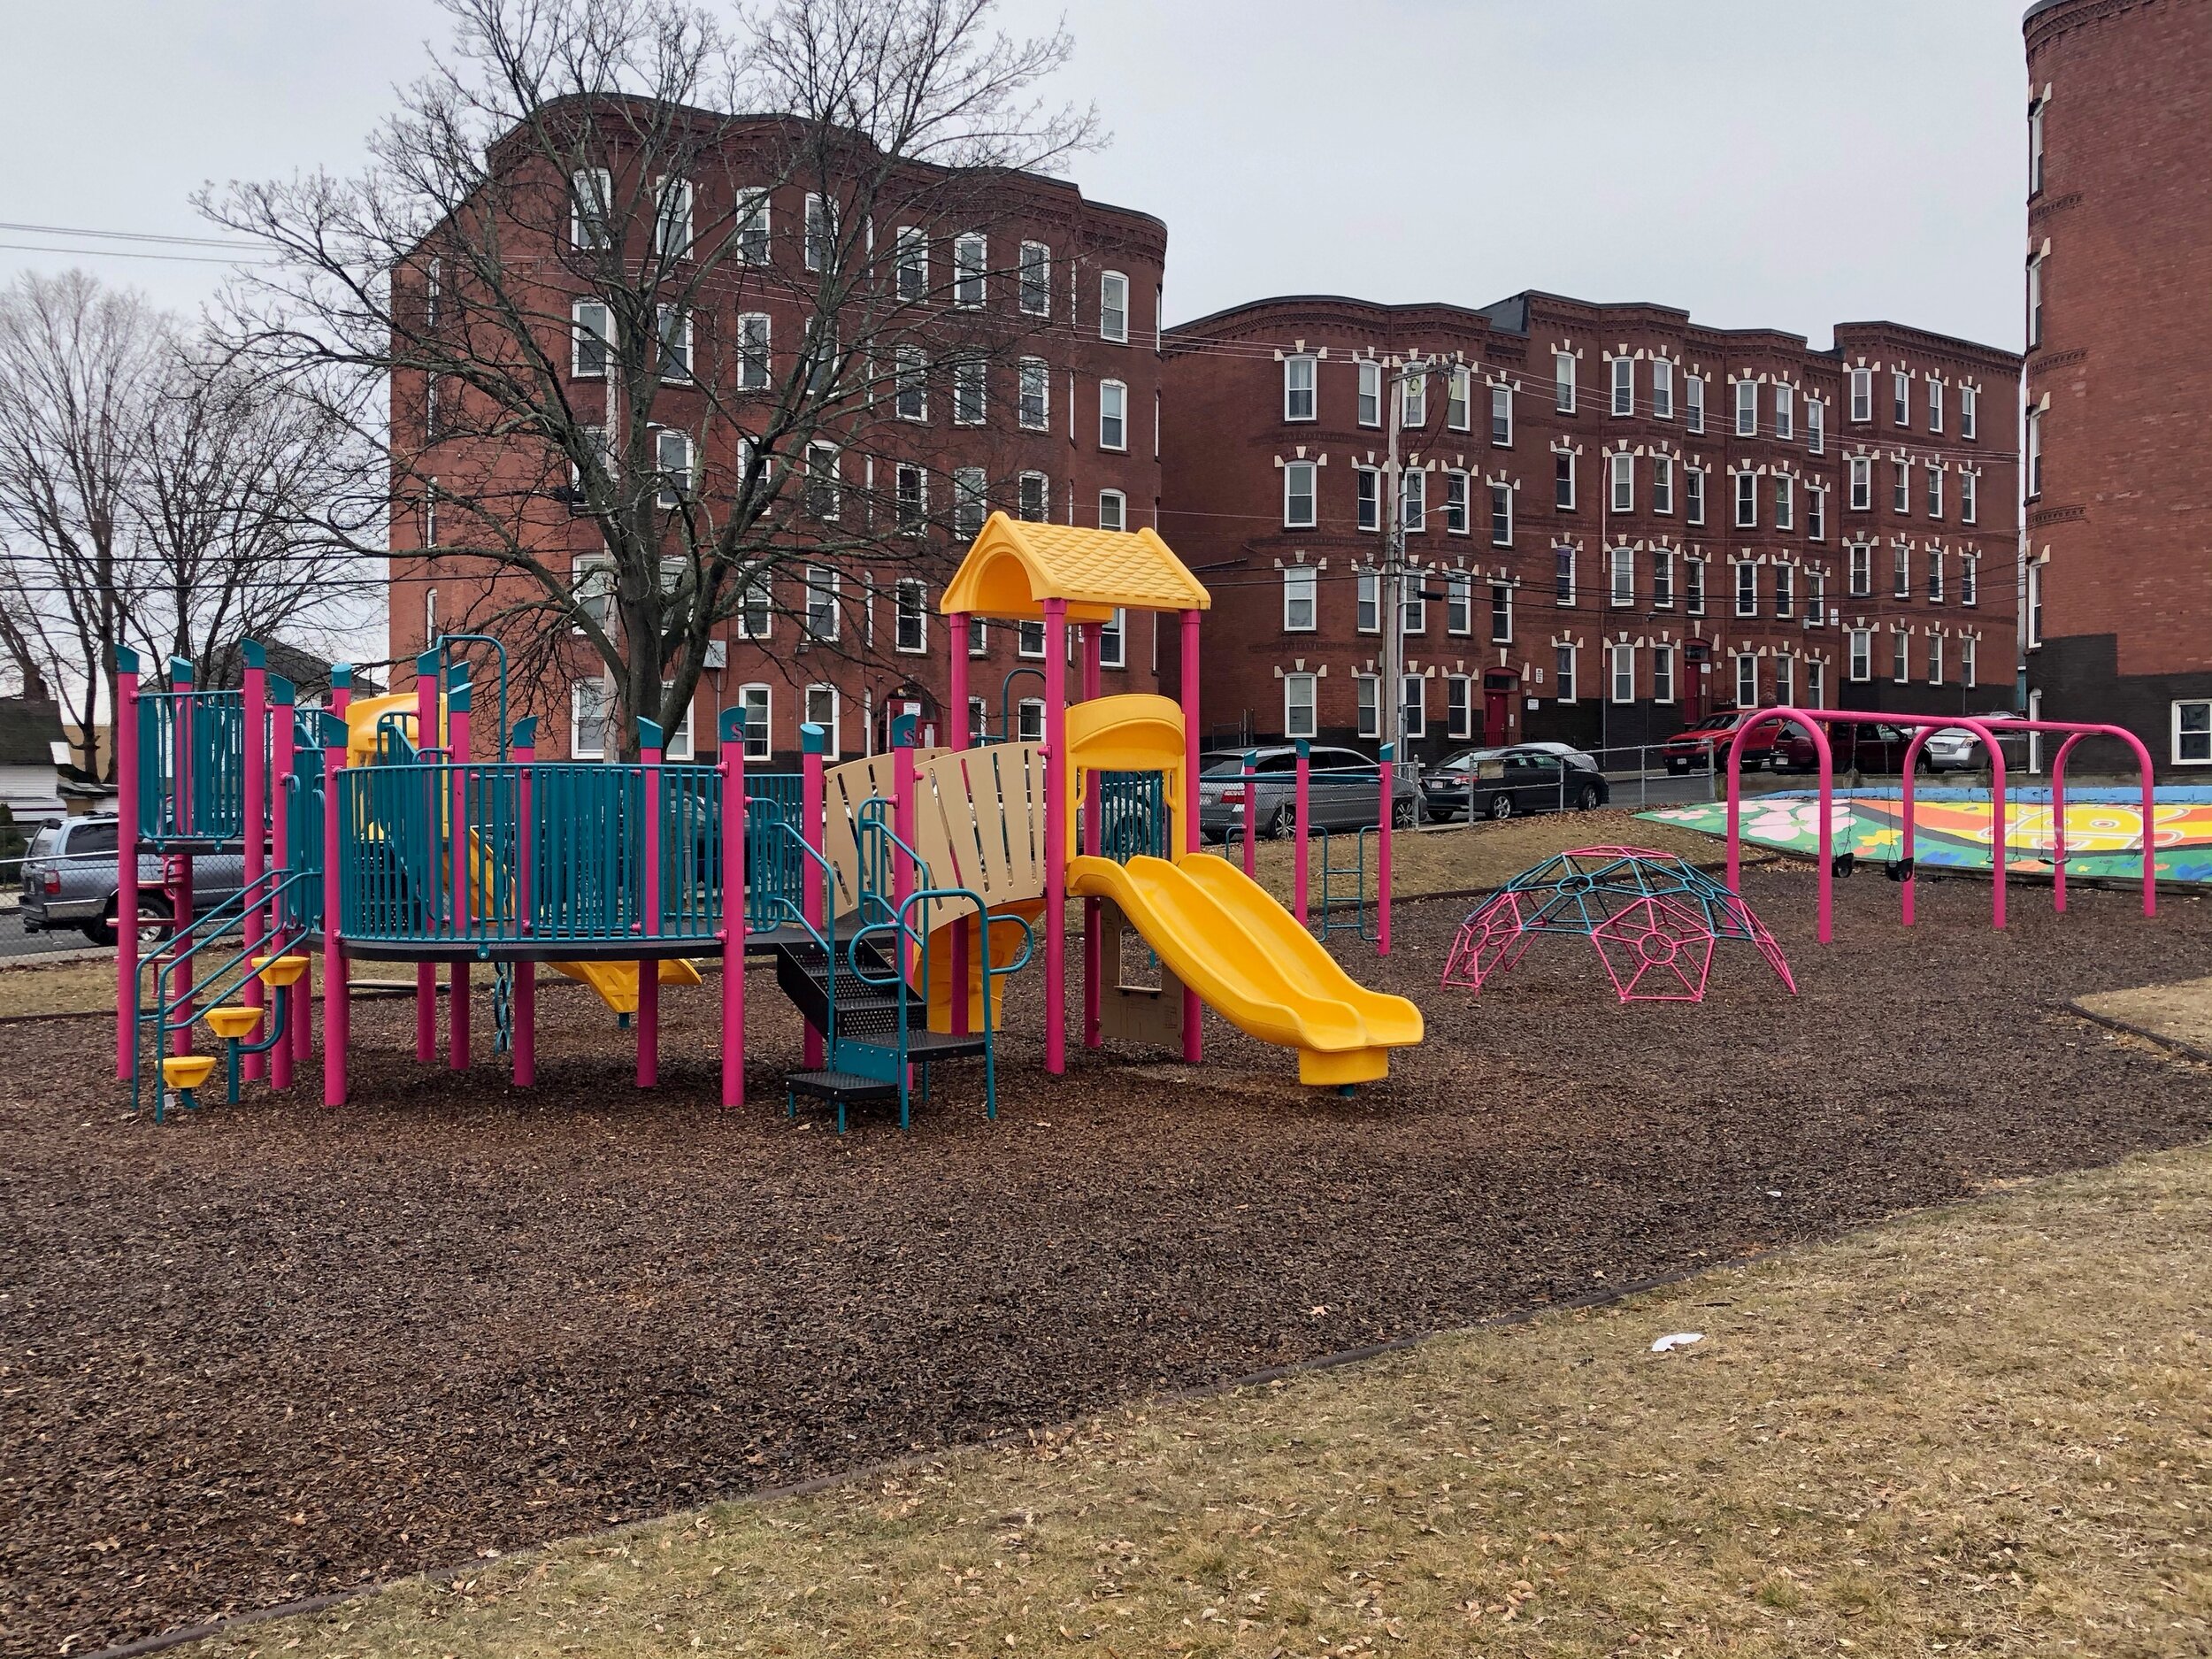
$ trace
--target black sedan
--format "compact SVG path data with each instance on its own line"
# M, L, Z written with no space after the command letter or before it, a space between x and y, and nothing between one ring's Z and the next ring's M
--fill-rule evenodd
M1588 757L1561 746L1522 745L1504 748L1470 749L1453 756L1425 774L1421 782L1430 819L1439 821L1475 815L1502 821L1521 813L1567 810L1589 810L1606 804L1610 796L1607 781Z

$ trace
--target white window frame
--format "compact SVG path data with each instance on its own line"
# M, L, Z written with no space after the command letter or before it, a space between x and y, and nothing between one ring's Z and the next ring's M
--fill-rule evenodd
M1410 432L1425 429L1427 424L1426 404L1428 374L1425 372L1405 373L1397 380L1401 404L1400 421L1402 430Z
M1311 740L1317 733L1317 676L1310 672L1284 673L1283 728L1286 741Z
M1793 618L1796 609L1795 588L1796 567L1785 561L1778 561L1773 567L1773 614L1778 619Z
M735 257L739 264L766 264L771 255L770 225L771 202L767 190L739 191L733 204L734 234L733 240Z
M803 212L803 267L806 272L818 273L825 269L833 253L836 233L833 205L825 195L810 192L806 195Z
M1853 683L1870 683L1871 680L1871 629L1854 628L1847 632L1847 679Z
M1494 581L1490 584L1490 643L1510 646L1514 639L1514 590L1510 582Z
M1015 741L1025 742L1040 742L1043 741L1047 711L1044 700L1036 698L1024 698L1017 701Z
M654 454L656 474L661 480L656 494L657 504L663 509L674 510L696 489L696 451L690 435L677 427L656 428ZM672 465L672 444L681 445L681 466Z
M1446 676L1447 701L1447 736L1455 740L1467 740L1473 736L1473 678L1468 675L1454 674Z
M1047 654L1047 640L1046 625L1041 618L1018 619L1017 623L1016 657L1024 660L1043 660Z
M899 463L895 465L893 508L897 529L901 534L920 534L927 528L927 470L917 463ZM913 488L910 495L906 488L910 480Z
M1857 511L1871 511L1871 473L1872 457L1869 456L1855 456L1848 458L1847 471L1849 493L1848 510Z
M1686 615L1702 617L1706 612L1706 561L1694 557L1685 558L1684 605Z
M1371 570L1362 570L1356 572L1356 634L1380 634L1381 628L1380 572Z
M956 235L953 244L952 287L951 302L955 308L965 310L981 309L987 302L988 239L983 233L970 231Z
M1734 434L1740 437L1755 437L1758 435L1757 381L1748 379L1732 380L1734 404Z
M981 467L959 467L953 470L952 530L956 541L972 541L989 516L988 473Z
M895 583L894 592L894 651L901 654L926 655L928 649L928 585L919 578L902 578ZM914 643L907 643L908 624L912 621Z
M1048 475L1033 469L1022 472L1017 478L1017 518L1023 522L1042 523L1049 520L1051 505L1050 483Z
M1116 271L1105 271L1101 273L1099 338L1109 342L1125 344L1129 342L1129 280L1125 274Z
M602 761L608 757L607 730L613 718L614 700L603 676L595 676L572 682L569 733L569 751L572 760ZM585 703L588 691L595 694L599 705L593 719L599 730L600 741L595 745L586 742L584 734L588 728Z
M1376 674L1356 673L1353 676L1356 696L1356 731L1362 738L1375 738L1380 735L1379 689L1381 678Z
M1445 598L1447 634L1461 637L1471 637L1473 580L1465 572L1448 574Z
M1634 549L1632 544L1620 544L1608 549L1609 604L1614 608L1630 608L1634 604Z
M1709 470L1704 467L1688 466L1685 470L1685 522L1689 526L1701 526L1706 524L1708 505L1706 485Z
M1401 705L1404 735L1409 740L1425 737L1426 733L1426 677L1417 673L1402 674Z
M770 386L772 372L772 323L768 313L741 313L736 319L738 349L737 386L740 390L764 390Z
M612 247L611 171L603 167L573 169L571 173L571 247L580 250L606 250Z
M1108 488L1100 490L1098 499L1098 528L1126 533L1128 526L1125 493L1118 489Z
M657 180L655 194L655 250L664 257L689 258L694 244L694 189L689 179L680 176L664 176Z
M899 300L910 302L926 299L929 293L929 237L926 230L921 227L903 226L895 229L893 257L895 292Z
M841 635L841 572L833 567L813 565L805 567L803 579L804 599L802 626L803 637L810 641L835 642ZM822 632L819 618L826 617L827 631Z
M1872 545L1866 543L1850 545L1847 549L1847 593L1851 597L1870 597L1872 591L1871 569Z
M1317 491L1318 465L1312 461L1289 461L1283 465L1282 526L1287 529L1306 529L1317 526Z
M1608 699L1616 705L1632 704L1635 701L1635 653L1633 645L1626 641L1608 643Z
M1444 525L1447 534L1464 535L1470 534L1470 505L1471 475L1463 469L1447 469L1445 472L1446 492L1443 506Z
M1782 441L1793 441L1795 434L1795 389L1790 385L1778 382L1774 387L1774 438Z
M1578 698L1578 647L1571 643L1555 645L1555 698L1559 703L1573 703Z
M1110 452L1124 453L1127 452L1127 385L1117 380L1103 380L1100 382L1099 420L1099 449Z
M1964 441L1975 441L1978 436L1978 389L1971 386L1962 386L1960 389L1960 437Z
M809 443L804 458L805 472L803 480L803 505L810 515L825 522L835 522L841 514L841 454L834 445L818 442ZM827 457L826 468L821 463L824 457ZM821 504L826 495L826 509Z
M1755 528L1758 523L1756 483L1758 479L1755 472L1747 469L1735 472L1732 476L1734 493L1734 526L1738 528Z
M1960 669L1962 687L1971 689L1977 687L1978 640L1972 634L1961 635Z
M1447 375L1447 428L1453 431L1471 432L1472 372L1464 365L1453 366Z
M1024 430L1044 431L1050 429L1050 367L1043 358L1024 357L1018 362L1017 422Z
M1741 710L1758 707L1757 676L1757 658L1750 652L1742 652L1733 657L1735 684L1733 689L1735 705Z
M1909 684L1910 678L1909 632L1901 626L1893 626L1891 631L1893 650L1892 678L1895 684Z
M1097 625L1098 632L1101 668L1122 669L1126 667L1127 624L1125 608L1116 607L1110 619Z
M1926 400L1928 413L1928 431L1939 434L1944 430L1945 412L1944 382L1931 373L1926 382Z
M1356 485L1356 529L1364 532L1379 532L1381 526L1380 494L1382 476L1379 468L1356 465L1353 468Z
M1781 532L1793 532L1795 517L1795 480L1793 475L1785 472L1772 474L1774 525L1775 529Z
M822 726L826 741L826 756L833 763L841 753L841 697L835 685L826 682L813 682L802 689L802 711L804 723ZM826 720L818 718L818 694L826 694L828 705Z
M987 365L979 357L956 357L951 365L952 396L952 422L956 426L979 427L987 423Z
M1578 595L1576 550L1571 545L1554 544L1554 603L1560 607L1575 607L1578 603Z
M1653 549L1651 565L1651 603L1654 610L1672 609L1674 603L1673 569L1675 555L1671 549L1662 547Z
M1660 704L1671 704L1676 701L1677 685L1675 672L1677 649L1672 643L1663 643L1652 648L1652 702Z
M1514 493L1510 485L1493 483L1490 488L1491 545L1498 547L1510 547L1514 539Z
M1399 484L1399 527L1402 534L1425 534L1427 528L1427 471L1423 467L1407 466L1401 471Z
M1732 569L1732 614L1739 618L1755 618L1758 614L1758 567L1755 562L1747 559L1736 562Z
M1573 353L1566 351L1555 351L1555 387L1556 412L1571 415L1577 412L1578 360Z
M894 362L893 413L895 419L924 423L928 420L927 360L920 346L901 345L895 349Z
M1609 456L1609 511L1616 514L1626 514L1634 511L1634 456L1624 449Z
M772 573L761 570L746 580L741 591L740 600L733 622L733 634L741 641L762 641L771 637L774 626L773 586Z
M1383 387L1381 364L1374 358L1363 358L1356 361L1356 423L1359 426L1379 428L1382 424L1382 406Z
M1872 367L1860 366L1849 370L1850 421L1855 424L1867 424L1872 422Z
M1962 466L1959 476L1959 495L1960 523L1970 526L1978 523L1978 473L1972 469Z
M1806 406L1807 437L1809 452L1816 455L1824 454L1825 447L1825 401L1818 397L1808 397Z
M1706 429L1706 377L1701 373L1692 373L1686 376L1684 384L1686 430L1692 434L1702 434Z
M1624 354L1609 358L1610 396L1609 413L1616 418L1632 417L1635 411L1635 362L1632 357Z
M1494 448L1512 448L1514 443L1514 428L1513 388L1509 384L1501 381L1490 385L1491 446Z
M1292 354L1283 357L1283 419L1286 423L1310 423L1317 419L1317 358L1311 354Z
M1578 495L1577 457L1571 449L1554 449L1555 460L1555 510L1562 511L1576 511Z
M657 307L657 343L662 379L687 385L694 380L694 318L689 310L680 306L664 304Z
M1652 383L1651 412L1654 419L1671 420L1674 416L1673 396L1674 362L1670 358L1657 355L1651 361Z
M739 686L734 704L744 715L743 757L749 761L765 761L772 757L772 727L773 687L764 682L751 682ZM752 710L757 702L762 717L757 724L752 718Z
M572 303L572 378L605 380L611 373L615 349L612 309L603 300L583 298ZM587 365L586 342L588 339L597 341L599 363L595 367ZM593 327L588 313L596 312L599 327Z
M1019 244L1017 279L1018 310L1025 316L1049 317L1050 311L1052 254L1048 244L1025 240Z
M1960 565L1960 604L1966 607L1978 607L1978 572L1979 556L1975 554L1962 555Z
M1287 565L1283 567L1282 628L1285 633L1310 633L1317 631L1317 568L1310 565Z

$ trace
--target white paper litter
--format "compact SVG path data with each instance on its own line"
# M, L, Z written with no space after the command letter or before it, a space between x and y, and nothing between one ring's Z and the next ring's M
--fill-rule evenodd
M1703 1333L1675 1333L1661 1336L1652 1343L1650 1352L1663 1353L1687 1347L1703 1340Z

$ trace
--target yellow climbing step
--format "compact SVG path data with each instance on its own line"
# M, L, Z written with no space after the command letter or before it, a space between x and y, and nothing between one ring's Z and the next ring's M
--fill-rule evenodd
M203 1016L204 1022L216 1035L227 1041L241 1040L248 1036L263 1018L262 1010L252 1007L234 1005L209 1009Z

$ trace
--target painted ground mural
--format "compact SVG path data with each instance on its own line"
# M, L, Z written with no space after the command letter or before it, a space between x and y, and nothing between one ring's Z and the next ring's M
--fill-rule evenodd
M2066 871L2070 878L2139 879L2143 829L2139 794L2103 789L2069 790L2065 810ZM1915 859L1920 865L1990 869L1993 815L1988 796L1979 792L1939 789L1915 793ZM2212 790L2162 787L2154 803L2152 831L2156 874L2160 879L2212 883ZM1901 856L1901 802L1894 791L1839 791L1832 803L1834 849L1870 864ZM1810 792L1747 797L1741 807L1741 833L1747 842L1810 856L1817 853L1818 800ZM2008 869L2022 874L2049 872L2055 824L2047 790L2006 801ZM1650 810L1638 816L1725 837L1726 806L1717 802Z

